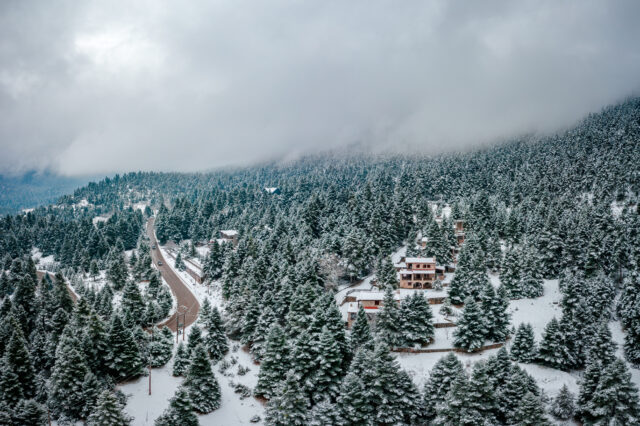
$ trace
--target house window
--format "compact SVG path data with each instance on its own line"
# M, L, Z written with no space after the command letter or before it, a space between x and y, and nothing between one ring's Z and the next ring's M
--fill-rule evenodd
M381 301L377 300L373 303L377 306L379 306L380 302Z

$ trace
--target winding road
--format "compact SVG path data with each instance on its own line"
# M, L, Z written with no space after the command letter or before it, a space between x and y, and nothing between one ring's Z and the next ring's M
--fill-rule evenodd
M152 260L171 290L177 300L178 310L170 318L158 326L167 325L172 331L176 331L178 311L181 315L186 312L185 321L185 327L192 324L197 320L200 306L194 294L189 290L187 286L168 264L162 254L156 239L154 229L154 219L152 216L147 223L147 234L150 240L151 247L156 246L156 249L151 248L151 254ZM159 260L164 264L162 266L158 265Z

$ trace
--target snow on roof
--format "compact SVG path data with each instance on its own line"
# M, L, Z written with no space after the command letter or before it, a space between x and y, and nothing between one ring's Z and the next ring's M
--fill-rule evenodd
M276 187L265 187L264 190L270 193L273 193L277 191L280 188Z
M429 238L427 237L422 237L421 240L423 242L428 242Z
M221 230L220 233L229 236L234 236L238 234L238 231L236 230Z
M352 295L354 296L357 301L366 300L383 300L384 296L384 292L368 291L360 291L362 292L357 292Z
M348 302L347 311L349 313L353 313L358 312L358 303L356 302Z
M435 263L436 261L434 257L409 257L405 259L405 263Z
M394 267L399 268L406 268L406 264L405 262L401 262L396 264L395 263Z
M213 244L214 241L217 241L219 245L224 244L228 244L232 242L227 239L212 239L208 241L210 242L208 243Z
M385 292L379 291L359 291L361 292L356 292L351 295L357 300L355 301L380 301L384 299ZM397 300L401 299L397 291L394 294L394 298Z
M110 217L100 216L96 216L92 218L92 222L94 225L98 223L99 222L106 222L109 218Z

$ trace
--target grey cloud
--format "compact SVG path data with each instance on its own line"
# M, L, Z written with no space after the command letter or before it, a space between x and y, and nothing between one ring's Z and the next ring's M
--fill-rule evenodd
M0 173L47 167L65 174L90 174L132 170L201 170L217 166L283 158L352 144L375 150L418 150L429 153L469 147L523 133L555 131L640 89L639 3L632 1L534 1L526 2L376 1L203 1L85 2L7 1L0 5Z

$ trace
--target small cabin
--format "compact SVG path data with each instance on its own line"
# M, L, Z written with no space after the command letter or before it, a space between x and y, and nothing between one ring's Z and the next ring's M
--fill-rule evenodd
M220 237L222 240L226 240L232 242L235 247L238 243L238 231L234 230L221 230L220 233Z
M278 195L281 193L280 188L276 187L265 187L264 189L267 193L272 194Z

